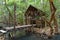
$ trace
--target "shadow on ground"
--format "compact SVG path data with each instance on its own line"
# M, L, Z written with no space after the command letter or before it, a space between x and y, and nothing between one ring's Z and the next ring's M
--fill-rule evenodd
M14 40L60 40L60 35L56 35L52 36L53 37L49 39L47 38L45 37L47 36L42 37L38 35L38 36L34 34L30 34L32 35L29 35L17 38L14 38Z

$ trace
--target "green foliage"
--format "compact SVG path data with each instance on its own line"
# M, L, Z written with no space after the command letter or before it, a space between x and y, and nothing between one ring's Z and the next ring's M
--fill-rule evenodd
M27 9L29 5L32 5L39 9L44 10L42 11L46 12L46 15L48 19L50 16L50 9L49 0L42 0L44 1L40 0L6 0L7 5L10 10L12 17L14 12L14 6L13 8L15 2L17 7L16 8L16 12L17 22L19 22L23 24L24 20L24 14ZM4 3L5 0L0 0L0 16L4 15L3 14L3 12L8 20L8 13L9 15L8 11L5 6ZM57 16L60 12L60 3L59 5L60 1L60 0L56 1L58 0L54 0L54 3L57 9L56 15L57 13ZM1 17L0 19L2 20ZM41 1L42 1L42 2L41 3ZM11 20L12 20L12 19L11 18Z

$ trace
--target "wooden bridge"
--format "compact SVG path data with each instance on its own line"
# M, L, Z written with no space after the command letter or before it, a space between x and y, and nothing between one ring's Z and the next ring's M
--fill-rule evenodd
M0 40L3 40L4 37L6 38L4 40L8 40L9 36L7 36L11 33L10 32L21 30L27 30L27 28L31 28L32 26L36 26L36 24L32 24L34 25L25 25L19 26L15 26L15 31L13 26L11 27L5 27L1 30L0 31ZM2 38L2 36L3 36L3 37Z

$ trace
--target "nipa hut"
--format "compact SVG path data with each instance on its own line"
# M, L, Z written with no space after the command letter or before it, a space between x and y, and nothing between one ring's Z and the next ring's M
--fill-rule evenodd
M43 18L44 15L45 17L45 12L43 12L43 11L38 9L31 5L30 5L26 11L25 14L25 23L28 24L36 24L38 26L35 26L40 28L41 27L45 27L45 22Z

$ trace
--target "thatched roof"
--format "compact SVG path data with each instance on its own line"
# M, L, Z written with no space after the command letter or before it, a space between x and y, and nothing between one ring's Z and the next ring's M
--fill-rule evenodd
M29 12L33 11L31 12L37 12L43 14L41 15L45 15L45 12L41 11L43 10L38 9L35 7L31 5L30 5L27 10L26 9L25 15L28 15L28 11Z

